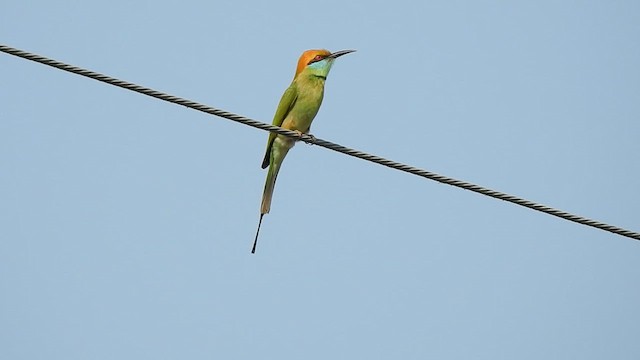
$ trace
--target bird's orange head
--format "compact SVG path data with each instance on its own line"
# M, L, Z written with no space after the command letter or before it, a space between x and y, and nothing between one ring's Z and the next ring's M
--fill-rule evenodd
M298 76L308 65L314 62L322 60L328 57L331 53L330 51L323 49L316 49L314 50L308 50L304 52L299 58L294 78Z
M303 53L299 59L294 80L306 69L309 69L309 74L321 78L325 79L330 70L335 59L341 56L356 51L354 50L343 50L332 53L327 50L322 49L318 50L308 50Z

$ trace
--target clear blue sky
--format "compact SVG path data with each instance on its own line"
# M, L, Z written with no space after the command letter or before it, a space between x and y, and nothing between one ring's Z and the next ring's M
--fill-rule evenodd
M265 173L260 169L267 133L11 56L0 53L0 359L640 359L640 242L300 143L290 152L279 178L271 213L265 217L257 254L250 255ZM311 48L359 50L338 60L328 78L324 103L311 131L318 137L637 231L640 227L640 6L638 1L365 1L327 1L315 2L167 2L5 1L0 7L0 42L269 123L302 51Z

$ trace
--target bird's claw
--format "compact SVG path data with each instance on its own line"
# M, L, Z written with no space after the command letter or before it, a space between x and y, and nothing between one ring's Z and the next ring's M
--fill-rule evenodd
M302 131L297 130L293 130L297 135L297 141L301 141L304 134L304 133L300 132Z
M311 140L309 142L305 142L309 145L314 145L317 139L314 135L310 134L306 134L310 137Z
M309 145L313 145L315 143L316 139L316 137L310 134L306 133L306 134L298 130L293 130L297 135L297 141L303 141ZM306 135L311 139L309 141L305 140L303 140L303 136Z

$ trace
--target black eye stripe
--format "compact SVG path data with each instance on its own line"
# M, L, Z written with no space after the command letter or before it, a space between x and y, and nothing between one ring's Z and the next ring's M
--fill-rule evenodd
M315 62L323 60L328 56L320 55L316 55L313 59L309 61L307 65L309 65Z

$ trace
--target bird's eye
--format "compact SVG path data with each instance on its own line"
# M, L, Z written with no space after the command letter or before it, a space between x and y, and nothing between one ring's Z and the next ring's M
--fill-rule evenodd
M316 62L324 59L326 57L322 55L317 55L309 61L308 65L309 65Z

